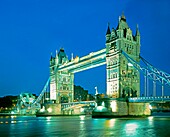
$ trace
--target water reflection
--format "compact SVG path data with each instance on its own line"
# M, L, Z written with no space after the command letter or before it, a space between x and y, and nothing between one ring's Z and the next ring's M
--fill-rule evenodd
M116 122L116 119L110 119L105 121L105 126L108 127L114 127Z
M0 117L0 136L24 136L22 135L29 136L52 136L73 137L71 136L80 137L86 137L93 136L91 137L116 136L116 137L123 136L134 136L141 137L146 136L144 137L157 136L165 136L170 134L169 128L170 126L170 118L163 118L157 117L159 118L152 117L137 119L112 119L92 119L91 117L83 116L77 116L73 117L14 117L16 118L8 117Z
M134 135L132 136L137 135L137 128L139 128L139 127L138 123L128 123L125 125L125 129L123 129L127 132L126 133L127 136L131 136Z

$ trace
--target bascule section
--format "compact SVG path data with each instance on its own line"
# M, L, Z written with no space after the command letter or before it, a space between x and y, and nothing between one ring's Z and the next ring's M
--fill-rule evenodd
M103 49L96 52L92 52L86 56L80 57L76 56L74 59L73 57L69 60L63 48L62 47L58 53L56 51L56 54L54 58L51 54L50 65L50 100L52 100L54 104L55 103L66 103L73 102L74 96L74 73L80 72L85 70L100 66L106 64L106 49Z
M140 96L140 75L139 71L136 70L131 63L129 63L125 56L122 54L122 50L123 51L131 58L137 62L141 61L140 60L139 53L140 55L140 34L137 26L135 35L133 35L132 31L127 24L125 16L122 13L122 15L119 19L118 25L116 29L112 28L112 30L110 30L110 26L108 24L108 27L106 35L106 54L107 74L107 94L109 97L116 98L122 98L135 97Z

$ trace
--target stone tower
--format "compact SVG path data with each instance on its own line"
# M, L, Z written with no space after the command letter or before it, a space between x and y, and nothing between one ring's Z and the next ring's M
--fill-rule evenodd
M110 30L110 26L108 24L108 28L106 34L106 50L107 78L107 94L109 97L118 98L132 97L139 96L140 94L140 73L135 69L131 63L129 63L122 53L121 51L123 50L129 56L137 62L141 61L140 60L139 56L140 52L140 34L137 26L135 35L133 35L131 30L127 24L125 16L122 13L122 15L119 19L118 25L116 29L114 29Z
M67 71L60 71L59 68L60 66L65 64L65 63L69 62L68 58L65 53L63 48L61 48L58 54L56 50L56 55L54 58L51 54L50 65L50 100L52 100L56 103L62 103L73 102L74 96L74 74Z

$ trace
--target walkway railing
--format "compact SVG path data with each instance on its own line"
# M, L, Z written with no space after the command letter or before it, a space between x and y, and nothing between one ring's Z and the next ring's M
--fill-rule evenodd
M170 102L170 96L159 96L161 97L157 96L159 97L138 97L128 98L129 102L159 102L163 101Z

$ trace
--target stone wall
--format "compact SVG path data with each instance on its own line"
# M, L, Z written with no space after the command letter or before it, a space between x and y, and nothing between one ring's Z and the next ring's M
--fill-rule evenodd
M61 104L55 103L57 104L45 104L45 110L49 111L47 110L51 109L51 112L47 112L50 114L60 115L61 113Z
M135 115L133 116L144 115L150 115L151 113L150 109L149 108L149 103L129 103L129 115Z
M104 116L109 117L113 117L130 116L146 116L151 115L151 112L149 107L149 103L137 103L127 102L126 100L109 98L102 98L104 99L99 99L97 102L97 106L94 110L92 114L92 117L104 117ZM102 108L104 109L101 109Z

